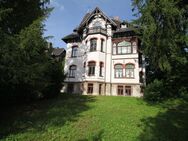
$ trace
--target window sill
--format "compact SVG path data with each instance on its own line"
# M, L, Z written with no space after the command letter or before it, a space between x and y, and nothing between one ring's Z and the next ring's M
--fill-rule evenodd
M87 75L90 76L96 76L94 75Z
M116 55L130 55L139 54L137 53L128 53L124 54L111 54L115 56Z
M116 79L136 79L133 77L113 77Z

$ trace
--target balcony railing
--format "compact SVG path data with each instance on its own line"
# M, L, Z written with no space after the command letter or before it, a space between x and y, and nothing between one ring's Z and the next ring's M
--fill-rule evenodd
M106 29L99 27L91 27L93 28L89 28L87 34L94 34L98 33L105 34L106 36L107 32Z

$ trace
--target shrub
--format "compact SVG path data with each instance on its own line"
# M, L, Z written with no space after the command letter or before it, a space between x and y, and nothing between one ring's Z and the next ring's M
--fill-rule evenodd
M163 81L161 80L159 80L155 79L152 83L148 84L144 91L144 98L146 101L155 102L159 102L163 100L167 97L167 94L165 94L165 86Z

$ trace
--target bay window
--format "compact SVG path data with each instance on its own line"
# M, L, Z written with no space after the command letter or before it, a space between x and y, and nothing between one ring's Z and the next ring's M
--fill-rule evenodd
M92 61L88 63L88 75L90 76L95 75L95 69L96 63L93 61Z
M73 49L72 50L71 57L77 57L78 48L79 47L75 46L71 48Z
M95 39L91 39L90 42L90 52L96 51L97 45L97 39L93 38Z
M76 73L75 74L76 70L76 65L71 65L69 68L69 77L70 77L74 78Z

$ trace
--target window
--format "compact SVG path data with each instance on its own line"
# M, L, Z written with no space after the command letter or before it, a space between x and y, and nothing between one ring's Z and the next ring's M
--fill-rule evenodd
M123 86L118 86L118 91L117 89L118 95L123 95Z
M104 52L104 39L101 39L101 52Z
M101 95L102 89L102 84L99 84L99 95Z
M87 92L88 94L92 94L93 92L93 84L89 83L88 86Z
M132 53L131 48L131 46L126 46L128 47L122 46L118 46L117 49L117 54L127 54Z
M142 70L141 72L140 70L139 75L140 83L144 83L144 80L143 75L144 75Z
M73 77L74 79L76 70L76 65L73 65L69 67L69 77Z
M128 78L134 78L134 65L132 64L127 64L125 67L125 76Z
M102 78L103 74L103 66L104 66L103 62L100 62L100 65L99 76L101 76Z
M128 54L132 53L132 46L130 42L122 41L124 42L119 43L117 46L116 53L114 53L115 49L113 49L113 53L116 54L120 54L118 55L124 54Z
M91 39L90 42L90 52L95 51L96 51L97 43L97 39Z
M74 85L72 84L68 84L67 89L67 93L73 93L74 91Z
M131 96L131 86L125 86L125 95L127 95Z
M115 78L122 78L123 76L123 66L121 64L117 64L116 66L115 64Z
M88 71L88 75L90 76L95 75L95 68L96 64L93 60L92 62L89 62L88 65L89 70Z
M75 46L73 47L72 48L72 52L71 57L77 57L78 48L79 47Z

